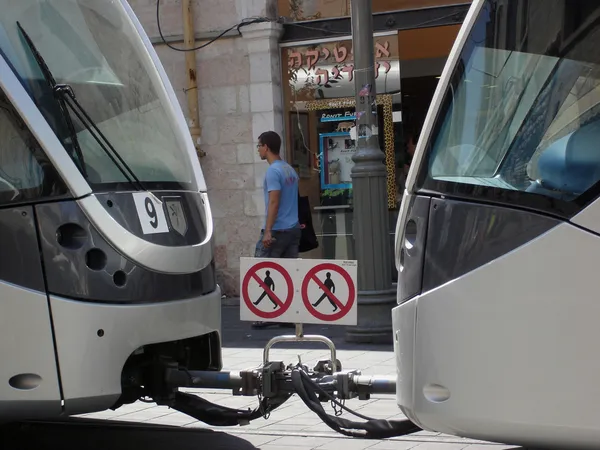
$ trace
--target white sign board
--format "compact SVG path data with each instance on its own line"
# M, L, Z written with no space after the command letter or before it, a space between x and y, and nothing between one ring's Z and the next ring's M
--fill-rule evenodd
M137 192L132 194L142 229L143 234L152 234L169 232L169 230L165 213L162 202L155 196L148 192Z
M246 321L278 322L312 324L357 325L357 262L342 260L318 260L271 258L240 258L240 319Z

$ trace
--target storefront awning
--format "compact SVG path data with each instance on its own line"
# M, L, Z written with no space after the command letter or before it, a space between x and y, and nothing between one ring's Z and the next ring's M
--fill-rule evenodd
M374 33L397 30L402 30L462 24L472 3L468 2L463 4L424 8L419 9L380 13L373 14L373 25ZM351 18L346 16L341 18L324 19L307 22L294 22L284 23L284 33L280 42L284 43L331 38L338 38L351 35Z

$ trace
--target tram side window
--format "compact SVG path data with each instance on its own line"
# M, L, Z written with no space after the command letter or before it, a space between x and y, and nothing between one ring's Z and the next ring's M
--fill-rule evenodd
M44 198L60 196L67 193L66 187L45 155L41 147L3 93L0 90L0 205L30 202Z

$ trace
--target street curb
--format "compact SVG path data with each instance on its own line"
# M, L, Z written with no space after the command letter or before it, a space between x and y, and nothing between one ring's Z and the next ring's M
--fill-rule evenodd
M240 305L240 301L239 297L222 297L221 300L221 304L224 306L238 306Z

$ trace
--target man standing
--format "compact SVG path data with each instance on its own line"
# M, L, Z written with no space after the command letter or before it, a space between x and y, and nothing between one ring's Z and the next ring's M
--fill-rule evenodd
M266 131L259 136L257 148L260 158L267 161L269 165L267 169L263 185L266 216L264 227L261 231L260 238L256 244L255 257L262 258L297 258L299 253L299 246L301 235L301 230L298 217L298 182L299 178L295 170L280 157L281 139L279 135L272 131ZM294 326L293 324L255 322L252 327L264 327L269 325Z

